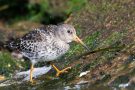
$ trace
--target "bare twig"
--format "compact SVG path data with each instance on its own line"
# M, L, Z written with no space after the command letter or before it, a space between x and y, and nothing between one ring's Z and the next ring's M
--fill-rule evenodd
M90 54L97 53L97 52L101 52L101 51L114 51L114 50L122 50L121 53L124 53L130 55L133 54L134 52L131 51L129 50L129 51L127 51L128 49L133 48L133 46L135 45L135 43L133 43L127 46L123 45L122 46L112 47L110 46L105 48L99 48L93 51L86 52L82 54L77 56L75 58L79 59L80 58L84 56L90 55ZM123 50L122 50L123 49Z
M9 6L7 5L2 6L0 7L0 11L7 9Z
M100 48L96 49L96 50L84 53L77 57L79 58L83 56L84 56L98 52L105 51L116 50L124 48L124 46L121 46L117 47L112 47Z
M64 23L68 23L72 18L72 14L70 14L68 18L64 21Z

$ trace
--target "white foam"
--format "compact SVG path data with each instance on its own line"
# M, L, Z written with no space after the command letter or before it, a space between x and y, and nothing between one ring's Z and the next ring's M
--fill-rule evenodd
M78 85L87 84L89 82L87 81L81 80L81 81L76 84Z
M79 76L80 77L81 77L85 75L91 71L84 71L86 72L81 72Z
M130 84L131 83L126 83L124 84L119 84L119 87L125 88L129 86Z
M47 73L52 67L50 65L49 67L43 66L45 67L34 68L33 73L33 78L37 78L37 77ZM30 70L26 71L25 71L17 73L17 74L14 76L18 78L24 76L23 82L24 81L25 81L29 80L30 76Z

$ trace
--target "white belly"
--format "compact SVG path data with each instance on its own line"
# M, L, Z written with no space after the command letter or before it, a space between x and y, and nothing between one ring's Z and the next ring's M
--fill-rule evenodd
M29 53L24 53L24 57L25 56L32 60L33 61L34 59L34 62L51 61L56 60L56 59L64 54L68 51L69 47L69 45L62 42L60 43L61 42L57 43L56 41L55 45L51 44L46 45L48 44L44 43L41 44L40 42L37 49L36 52L32 53L27 54Z

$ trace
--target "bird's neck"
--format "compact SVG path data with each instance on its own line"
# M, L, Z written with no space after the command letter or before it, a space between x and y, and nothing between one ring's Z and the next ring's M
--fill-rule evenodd
M69 44L60 39L57 39L55 45L56 43L56 47L57 46L60 48L65 48L63 49L68 50L70 46L69 45Z
M63 38L57 29L55 32L55 38L61 42L64 43L66 43L64 40L65 37L63 35Z

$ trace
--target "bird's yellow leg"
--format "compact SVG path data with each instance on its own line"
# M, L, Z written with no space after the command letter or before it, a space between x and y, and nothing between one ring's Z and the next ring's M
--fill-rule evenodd
M62 70L59 70L55 65L51 63L52 66L57 72L56 76L58 77L60 74L68 72L67 70L71 69L71 67L68 67Z
M5 76L0 75L0 81L3 80L7 79L5 77Z
M32 63L30 70L30 81L33 85L34 82L33 81L32 75L33 76L34 65Z

